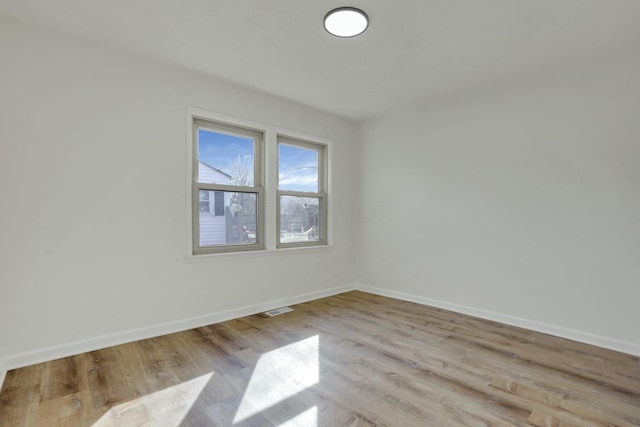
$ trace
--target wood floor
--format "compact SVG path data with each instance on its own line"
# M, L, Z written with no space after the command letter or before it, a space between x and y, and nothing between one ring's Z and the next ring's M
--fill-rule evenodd
M295 311L274 317L257 315L156 338L149 339L10 371L0 393L0 426L296 426L451 426L464 425L519 426L640 426L640 364L636 357L437 309L355 291L295 306Z

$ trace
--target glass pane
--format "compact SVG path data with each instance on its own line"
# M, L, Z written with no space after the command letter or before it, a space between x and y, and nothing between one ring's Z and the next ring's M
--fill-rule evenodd
M257 193L250 193L200 190L201 199L204 192L210 206L208 210L202 210L202 201L199 216L199 225L200 229L199 240L200 247L223 245L252 244L257 242Z
M199 162L198 173L198 183L211 183L244 186L254 186L254 140L249 137L225 134L203 129L198 129L198 158Z
M209 192L200 190L199 193L199 211L202 213L206 213L211 211L211 208L209 196Z
M311 192L319 192L318 181L318 156L319 154L317 150L283 144L279 144L279 190Z
M320 198L289 196L281 196L280 215L280 243L287 243L317 241L321 240L321 221Z

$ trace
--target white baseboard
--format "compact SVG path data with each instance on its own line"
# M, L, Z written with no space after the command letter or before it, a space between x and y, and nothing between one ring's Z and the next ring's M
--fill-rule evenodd
M443 301L381 288L368 286L357 283L355 288L364 292L435 307L484 319L498 322L531 330L596 346L605 348L640 357L640 344L616 340L563 327L518 317Z
M284 306L297 304L346 292L356 289L365 292L435 307L494 321L614 350L640 357L640 344L625 342L553 325L508 315L386 289L355 283L353 284L252 305L162 324L130 330L119 333L73 342L0 358L0 388L4 381L7 371L18 368L107 347L182 331L267 311Z
M182 331L259 313L289 305L293 305L350 291L355 289L355 285L347 285L315 292L313 292L238 308L205 315L127 331L49 347L14 355L10 355L0 360L0 387L3 382L7 371L14 369L108 347Z

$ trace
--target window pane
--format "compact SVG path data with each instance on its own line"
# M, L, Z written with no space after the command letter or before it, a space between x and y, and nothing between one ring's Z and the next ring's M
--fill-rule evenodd
M279 190L311 192L319 192L318 181L318 151L313 149L305 148L283 144L279 144Z
M251 244L256 243L257 235L257 193L230 192L206 190L200 190L200 194L208 193L207 197L210 203L216 204L207 212L200 211L199 216L200 231L199 242L201 247L221 245ZM219 205L222 201L223 207Z
M209 213L211 210L209 195L208 191L199 190L199 210L201 213Z
M198 158L199 162L198 173L198 182L244 186L254 186L254 140L249 137L225 134L203 129L198 129Z
M315 241L320 240L321 234L321 221L320 198L289 196L281 196L280 213L280 243L287 243Z
M224 216L225 214L224 199L225 196L223 191L216 191L215 194L215 215L218 216Z

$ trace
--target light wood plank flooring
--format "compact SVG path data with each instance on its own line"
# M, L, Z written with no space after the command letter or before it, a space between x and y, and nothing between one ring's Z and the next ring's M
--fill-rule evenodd
M144 340L10 371L0 393L0 426L14 426L307 426L514 426L640 426L640 365L637 357L429 307L355 291L294 306L295 311L270 318L260 314L157 338Z

